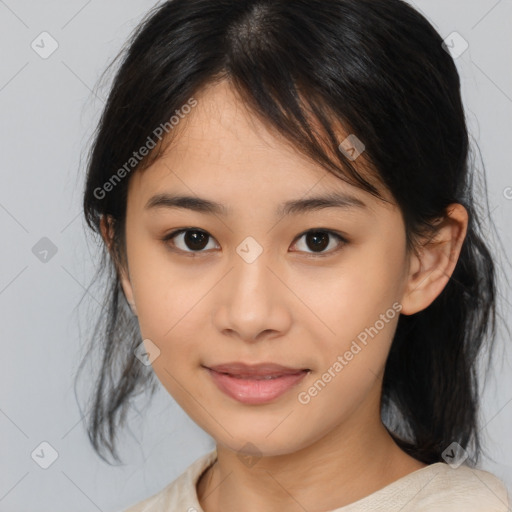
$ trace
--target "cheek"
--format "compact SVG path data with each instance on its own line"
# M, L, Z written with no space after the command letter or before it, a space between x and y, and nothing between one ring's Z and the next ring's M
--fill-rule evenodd
M129 247L130 274L137 306L138 319L142 336L159 340L167 344L166 340L173 337L174 332L185 324L205 293L205 288L212 279L199 272L199 265L194 268L193 261L188 265L177 265L166 251L163 243L141 236Z
M387 253L370 248L364 251L352 251L337 267L325 268L312 268L305 271L297 272L295 276L290 278L293 290L302 301L297 302L297 310L300 314L299 318L307 319L310 326L320 338L345 340L350 339L366 328L371 326L399 299L400 269L399 259L389 251Z
M323 273L317 271L310 276L303 274L295 280L300 285L296 295L306 298L307 308L301 318L309 327L309 337L313 340L319 368L320 388L325 384L326 393L322 390L323 398L317 403L329 403L330 399L336 400L336 393L345 394L349 388L353 394L365 393L373 384L384 368L401 310L399 290L402 261L399 252L378 239L374 246L348 254L341 266Z

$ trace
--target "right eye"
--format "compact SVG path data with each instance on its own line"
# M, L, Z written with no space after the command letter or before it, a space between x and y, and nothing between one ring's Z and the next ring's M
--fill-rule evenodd
M183 228L185 229L176 230L168 234L162 239L167 247L170 247L186 253L191 253L204 252L205 247L208 248L208 242L215 239L205 231L194 228Z

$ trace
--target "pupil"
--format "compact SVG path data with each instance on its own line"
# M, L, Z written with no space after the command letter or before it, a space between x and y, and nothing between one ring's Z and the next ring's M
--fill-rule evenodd
M190 249L196 250L200 250L204 248L207 244L207 236L205 233L197 231L187 231L185 234L185 242Z
M320 251L324 249L328 246L328 237L327 233L323 232L312 232L307 235L307 243L309 248L314 250L317 249ZM308 242L314 242L311 244Z

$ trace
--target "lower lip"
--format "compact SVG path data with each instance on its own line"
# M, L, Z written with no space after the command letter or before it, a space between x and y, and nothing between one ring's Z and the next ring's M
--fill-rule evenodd
M207 369L219 389L232 398L240 402L247 404L261 404L269 402L282 395L302 380L309 371L304 371L294 374L285 375L271 379L263 380L238 378L209 369Z

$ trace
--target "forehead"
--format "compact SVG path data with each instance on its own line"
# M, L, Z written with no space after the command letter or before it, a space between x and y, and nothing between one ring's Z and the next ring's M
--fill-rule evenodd
M142 202L157 193L176 189L189 195L210 195L213 191L220 202L231 203L242 197L248 199L257 197L282 202L283 195L295 198L317 193L336 191L346 192L370 204L377 200L373 196L335 176L306 156L274 128L263 122L249 110L227 81L221 82L207 87L194 97L198 104L174 127L171 138L163 155L147 169L132 176L129 194L139 196L139 206L143 206ZM386 196L381 186L380 191Z
M170 149L179 158L186 158L188 164L192 165L196 160L207 161L211 168L217 166L230 169L234 166L255 168L270 163L277 176L279 170L285 171L290 167L305 167L321 176L325 171L307 161L301 153L273 127L267 123L263 124L241 99L228 81L223 81L216 84L207 86L196 97L198 104L180 123L177 132L173 133Z

